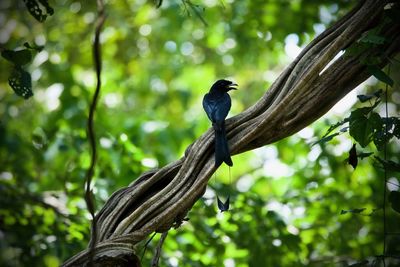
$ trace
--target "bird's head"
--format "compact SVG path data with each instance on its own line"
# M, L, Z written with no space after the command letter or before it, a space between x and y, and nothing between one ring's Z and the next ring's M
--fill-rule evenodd
M222 79L217 81L216 81L211 88L212 92L213 90L227 92L230 90L237 90L237 84L231 81Z

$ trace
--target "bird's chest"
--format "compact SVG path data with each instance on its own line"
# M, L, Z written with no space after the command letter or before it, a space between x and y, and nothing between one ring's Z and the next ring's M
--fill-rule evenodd
M228 94L216 95L208 94L205 100L205 109L209 117L212 121L223 121L227 115L229 111L230 107L230 99Z
M211 108L215 109L216 108L223 103L224 96L222 95L216 96L212 96L212 95L208 97L207 101Z
M213 109L215 109L219 106L218 105L220 102L218 98L211 98L208 102L209 106Z

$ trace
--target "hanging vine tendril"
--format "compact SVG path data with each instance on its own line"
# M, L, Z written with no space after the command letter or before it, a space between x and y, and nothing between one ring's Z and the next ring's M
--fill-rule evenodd
M97 0L98 17L95 29L95 36L93 46L94 67L95 69L97 79L96 88L90 106L88 120L88 138L91 150L91 159L89 167L86 174L86 182L85 199L88 210L90 213L92 218L91 235L92 242L89 247L89 266L93 266L94 249L97 242L96 235L97 237L97 223L95 213L95 199L91 189L92 179L94 174L97 156L96 136L94 126L94 116L101 88L101 77L102 63L101 54L100 35L105 19L104 0Z
M386 215L386 206L387 184L387 167L385 163L384 168L384 177L383 198L383 256L382 258L384 267L386 266L385 255L386 257L386 241L388 233L387 234ZM386 120L385 127L385 136L388 136L389 129L388 128L388 85L386 82L385 87L385 116ZM384 147L384 160L387 161L387 142L385 142ZM390 76L390 63L388 66L388 76Z

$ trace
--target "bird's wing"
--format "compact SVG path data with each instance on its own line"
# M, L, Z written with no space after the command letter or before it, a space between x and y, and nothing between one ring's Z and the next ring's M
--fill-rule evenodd
M203 107L208 117L211 121L214 121L214 115L213 115L215 111L216 107L215 108L215 103L210 97L208 93L204 96L203 100L202 105L203 103Z
M215 106L215 110L214 115L213 117L216 122L223 122L227 116L230 110L231 106L231 99L229 95L229 94L226 93L222 96L224 97L219 98L216 105Z

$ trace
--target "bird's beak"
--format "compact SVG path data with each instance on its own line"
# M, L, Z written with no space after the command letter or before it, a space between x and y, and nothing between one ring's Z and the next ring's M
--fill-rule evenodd
M238 84L234 83L233 83L229 85L228 88L230 90L237 90L238 88L237 89Z

